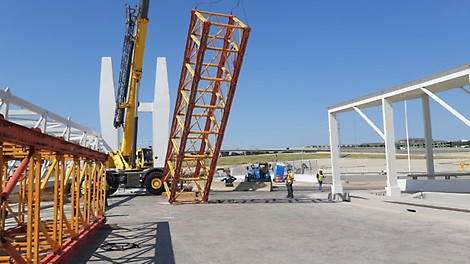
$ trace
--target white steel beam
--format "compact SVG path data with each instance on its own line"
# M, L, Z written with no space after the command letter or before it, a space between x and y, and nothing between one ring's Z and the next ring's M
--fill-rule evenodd
M63 126L63 125L52 122L48 122L46 130L47 129L49 131L54 130L52 129L59 128L61 130Z
M396 149L395 144L394 125L393 108L391 103L387 99L383 98L382 103L383 120L385 135L385 143L386 163L387 179L387 183L386 192L387 196L396 197L401 197L401 192L398 186L397 176L396 161Z
M153 110L153 103L148 103L148 102L146 103L140 103L138 107L138 112L141 113L151 113Z
M34 112L27 109L10 109L9 111L9 115L13 116L25 116L36 115L38 114Z
M468 126L470 127L470 121L457 111L441 99L437 96L425 88L424 87L420 89L428 95L428 96L432 98L438 103L455 116L463 122Z
M331 106L327 108L333 112L346 112L351 111L354 106L364 108L374 106L380 106L382 98L388 98L388 101L395 102L419 98L422 94L421 88L426 87L433 92L438 92L452 89L470 84L469 74L470 76L470 64L466 64L458 67L407 83L369 95L348 101L337 105Z
M460 87L462 90L468 94L470 94L470 91L466 89L466 88L462 86L463 87Z
M385 140L385 136L383 132L365 115L360 109L354 106L353 109L369 124L381 137L381 138Z

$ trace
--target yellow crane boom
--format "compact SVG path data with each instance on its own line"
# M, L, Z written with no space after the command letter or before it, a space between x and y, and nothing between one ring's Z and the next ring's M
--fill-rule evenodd
M123 127L123 132L121 149L112 154L115 165L119 169L127 170L136 168L136 153L137 139L138 117L137 111L138 105L138 94L142 73L142 69L148 21L148 16L149 0L141 0L139 10L128 8L126 30L121 66L119 84L114 123L115 128Z
M136 188L144 187L149 193L158 195L164 191L162 179L163 168L155 168L153 162L153 150L150 148L141 148L137 149L138 109L139 102L138 98L143 62L147 28L149 22L148 18L149 0L141 0L138 8L132 8L127 5L127 16L126 27L117 94L114 121L114 128L123 128L121 149L109 154L111 158L108 162L108 169L106 173L107 186L110 194L114 193L119 187L130 188Z

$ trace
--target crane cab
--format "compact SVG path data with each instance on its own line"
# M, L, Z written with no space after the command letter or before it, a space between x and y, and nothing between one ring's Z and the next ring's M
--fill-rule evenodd
M142 169L153 168L154 164L153 160L154 162L153 152L152 148L141 148L136 150L136 167Z

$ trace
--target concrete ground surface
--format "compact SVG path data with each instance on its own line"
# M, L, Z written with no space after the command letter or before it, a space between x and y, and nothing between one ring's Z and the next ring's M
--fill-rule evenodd
M415 198L410 194L403 194L402 198L394 199L382 195L384 190L351 190L351 202L334 202L326 200L329 191L319 192L316 185L303 183L294 183L294 200L285 199L286 191L282 184L275 186L273 192L210 192L210 203L170 205L161 197L138 194L116 195L109 199L110 206L107 212L107 224L70 263L358 263L469 263L470 255L470 205Z

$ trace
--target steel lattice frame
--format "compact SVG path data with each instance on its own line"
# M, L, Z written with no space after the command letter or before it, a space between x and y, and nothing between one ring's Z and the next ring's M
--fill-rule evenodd
M107 155L73 143L41 133L38 129L29 129L8 121L0 116L0 186L1 190L0 223L0 263L54 263L65 262L84 241L104 224L105 175ZM43 199L49 181L53 181L53 187L49 191L54 200L46 203L52 205L52 210L47 210ZM68 183L71 183L70 192L66 191Z
M175 108L173 118L168 149L166 157L164 177L165 187L170 203L181 202L208 201L210 187L215 170L240 71L250 31L249 27L245 25L233 15L229 15L193 10L192 11L191 19ZM177 198L194 183L200 195L197 199Z

